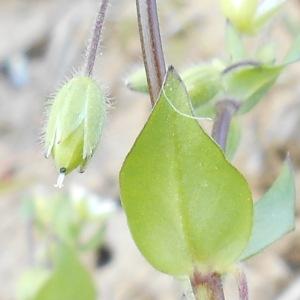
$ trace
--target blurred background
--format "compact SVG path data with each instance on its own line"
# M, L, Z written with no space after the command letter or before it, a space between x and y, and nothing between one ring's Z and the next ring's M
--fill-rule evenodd
M22 204L25 199L45 195L49 198L59 192L54 186L58 174L51 159L45 159L42 141L45 109L52 93L83 64L85 48L98 6L98 0L0 0L0 300L15 299L19 278L26 269L32 265L37 247L32 234L32 225L22 213ZM85 173L81 174L75 172L66 178L63 193L71 193L77 188L85 189L99 197L119 202L118 173L125 157L152 110L147 96L129 91L125 86L126 77L139 68L142 63L136 20L135 1L123 0L112 0L109 9L95 70L95 75L107 90L112 106L109 112L102 139L97 151ZM242 118L244 131L242 141L234 162L249 182L255 200L259 199L274 181L287 152L291 155L295 171L297 189L300 183L300 87L299 82L300 66L296 64L285 70L276 85L262 102L250 113ZM86 256L83 260L92 273L102 300L164 300L181 298L181 287L175 280L154 270L138 252L129 234L124 214L121 207L108 219L104 250ZM162 36L167 63L173 64L179 71L199 62L209 61L215 57L224 58L224 21L217 1L177 0L158 1ZM296 231L288 235L256 257L249 260L244 267L249 280L250 299L261 300L287 300L300 299L300 220L298 215ZM280 60L291 43L295 32L300 31L300 1L290 0L265 35L255 40L256 44L266 39L273 39ZM229 296L236 287L229 278L226 288ZM249 48L254 47L253 39L249 39ZM300 203L296 210L300 213Z

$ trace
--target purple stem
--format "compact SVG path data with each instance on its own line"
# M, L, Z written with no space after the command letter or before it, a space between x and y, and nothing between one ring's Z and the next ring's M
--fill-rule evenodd
M239 265L238 268L237 281L239 293L239 296L240 300L248 300L248 285L246 276L241 265Z
M102 0L100 7L95 23L91 42L90 43L87 53L87 57L85 73L86 76L91 77L92 75L96 57L99 44L99 42L104 21L107 8L109 0Z
M239 105L236 101L232 100L225 100L218 102L215 107L217 112L212 131L212 137L225 153L226 147L229 129L230 123L232 118L234 114L238 109Z
M261 63L256 61L250 60L244 60L246 61L241 61L233 64L229 66L222 71L222 75L224 75L231 72L232 71L238 68L246 66L258 67L261 66Z
M156 0L136 0L137 13L138 19L139 31L143 57L146 72L149 91L152 107L157 100L161 89L166 72L166 70L160 34L158 18L157 11Z
M201 274L197 269L195 269L193 278L191 278L191 284L195 298L197 300L202 300L203 294L202 292L206 292L204 294L209 297L207 300L224 300L225 298L223 288L222 280L220 275L216 273Z

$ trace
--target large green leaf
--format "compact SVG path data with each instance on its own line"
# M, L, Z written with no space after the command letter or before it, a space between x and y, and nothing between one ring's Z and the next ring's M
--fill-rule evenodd
M191 116L186 89L175 70L171 67L166 78L160 98L146 124L124 162L120 175L121 199L132 235L138 247L147 260L157 269L173 275L191 274L195 266L202 272L213 271L224 273L230 265L235 262L247 245L252 229L253 205L250 191L244 177L226 160L222 151Z
M64 246L62 246L60 250L57 265L52 276L41 289L37 295L33 300L52 300L56 299L73 300L93 300L97 299L96 294L95 288L92 281L91 277L87 271L82 265L74 251Z
M286 161L278 178L269 190L254 206L254 223L252 235L249 243L246 249L239 259L244 260L260 252L265 248L295 228L295 184L290 162Z

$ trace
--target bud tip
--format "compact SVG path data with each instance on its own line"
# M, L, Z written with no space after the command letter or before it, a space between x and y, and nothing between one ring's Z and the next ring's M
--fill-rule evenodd
M65 177L66 169L67 168L61 168L60 171L59 175L57 179L57 183L53 186L60 188L64 187L63 186L63 182Z

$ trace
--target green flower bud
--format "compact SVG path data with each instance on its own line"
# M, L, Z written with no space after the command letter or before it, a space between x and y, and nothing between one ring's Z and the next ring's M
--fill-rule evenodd
M143 93L148 93L149 91L148 92L147 80L145 70L144 68L141 68L129 76L126 83L127 87L131 90Z
M220 91L221 85L221 68L224 68L224 66L219 66L217 61L210 65L208 64L203 64L194 66L186 70L181 74L183 82L184 82L192 103L193 107L198 107L208 102ZM148 93L147 81L145 71L144 69L140 69L129 77L127 85L131 90L144 93Z
M277 13L282 6L286 0L267 0L263 1L257 0L220 0L222 8L224 14L234 25L240 32L248 34L252 34L256 32L268 21Z
M192 103L193 107L196 108L207 103L220 91L221 85L221 76L220 71L212 65L208 65L204 64L205 65L198 65L191 68L182 73L182 78L184 82Z
M58 92L53 101L46 130L45 141L45 156L49 157L51 154L54 159L57 168L60 174L56 186L61 187L65 175L69 173L79 166L80 173L84 171L96 148L100 139L105 118L105 97L99 85L94 79L84 76L77 76L66 83Z

